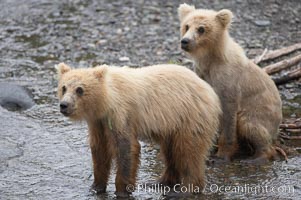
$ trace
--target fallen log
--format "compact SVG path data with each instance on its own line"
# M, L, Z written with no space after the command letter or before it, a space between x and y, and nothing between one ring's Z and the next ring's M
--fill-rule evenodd
M298 119L295 119L294 123L299 123L300 122L301 124L301 118L296 118Z
M301 133L301 129L285 129L286 132L295 133Z
M279 128L286 129L300 129L301 128L301 124L280 124Z
M288 136L287 134L281 133L280 132L279 137L280 137L284 139L291 140L301 140L301 136Z
M292 45L288 47L286 47L276 50L268 52L265 50L262 55L254 59L254 62L257 64L261 62L271 60L279 57L282 56L286 55L295 51L301 49L301 43L297 43L297 44Z
M268 65L270 66L263 67L264 71L270 75L278 72L282 70L290 67L297 64L301 61L301 54L296 56L295 57L283 60L274 64Z
M301 68L294 70L283 76L282 77L273 79L273 80L277 86L283 84L284 84L291 81L298 79L301 77Z

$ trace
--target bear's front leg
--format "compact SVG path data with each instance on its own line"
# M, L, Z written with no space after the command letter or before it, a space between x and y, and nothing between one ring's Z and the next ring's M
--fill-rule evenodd
M228 94L227 95L221 98L223 114L221 121L221 133L218 140L218 151L216 155L217 157L222 159L223 161L227 162L231 161L238 149L237 132L237 120L238 104L238 100L239 99L234 96L229 97Z
M117 173L115 183L116 189L116 193L117 197L128 197L133 191L135 187L135 183L136 179L137 171L139 165L140 145L137 139L133 134L128 134L118 133L116 134L117 156Z
M94 173L94 181L91 187L92 190L97 193L102 193L106 192L106 188L110 172L111 165L113 154L112 145L113 147L113 139L109 131L108 127L107 127L100 121L96 121L94 122L89 124L90 144L92 156Z

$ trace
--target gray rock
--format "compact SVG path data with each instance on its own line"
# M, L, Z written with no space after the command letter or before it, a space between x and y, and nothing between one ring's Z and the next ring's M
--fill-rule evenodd
M0 105L8 110L12 111L21 110L25 110L30 108L35 104L29 93L24 87L17 85L9 83L0 83Z

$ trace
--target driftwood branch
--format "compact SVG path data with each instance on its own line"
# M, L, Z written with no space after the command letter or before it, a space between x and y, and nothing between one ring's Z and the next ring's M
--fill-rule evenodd
M301 133L301 129L286 129L285 131L289 132L293 134L296 134Z
M278 72L284 69L286 69L294 65L298 64L301 60L301 54L299 55L298 55L292 58L283 60L274 64L267 66L263 68L266 72L267 73L270 75Z
M270 60L293 52L301 49L301 43L297 43L297 44L277 50L276 50L269 52L265 49L262 54L254 59L254 61L256 64L262 61ZM301 61L301 54L300 54L291 58L285 59L279 62L263 67L263 69L267 74L271 75L280 71L299 64ZM298 68L286 74L281 77L273 79L276 85L280 85L300 78L301 76L301 68Z
M279 127L280 129L279 137L284 139L291 140L301 140L301 134L300 136L301 130L301 123L300 118L293 121L291 120L287 122L282 123Z
M293 80L299 79L301 76L301 68L297 68L299 69L294 70L283 76L282 77L273 79L276 85L279 85L284 84Z
M288 135L284 133L280 133L279 136L280 137L284 139L291 140L301 140L301 136L288 136Z
M276 50L268 52L265 50L262 55L254 59L254 62L257 64L261 62L274 59L279 57L282 56L286 55L295 51L301 49L301 43L298 43L291 46L287 47L286 47Z
M261 62L263 58L266 54L268 51L268 50L269 49L265 48L262 54L254 59L253 60L255 64L257 64Z
M280 124L280 128L285 129L300 129L301 128L301 124Z

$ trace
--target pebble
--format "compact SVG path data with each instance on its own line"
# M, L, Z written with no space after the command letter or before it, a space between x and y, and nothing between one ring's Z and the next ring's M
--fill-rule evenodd
M255 20L254 23L258 26L263 27L268 26L272 23L268 20Z
M95 48L95 44L91 43L90 43L86 45L90 48Z
M285 88L290 89L294 87L294 84L290 83L286 84L285 83Z
M123 33L122 29L117 29L116 33L119 35Z
M108 40L102 39L101 39L97 41L97 45L102 45L108 42L106 41Z
M123 62L127 62L130 61L130 58L126 57L121 57L120 56L119 61Z

